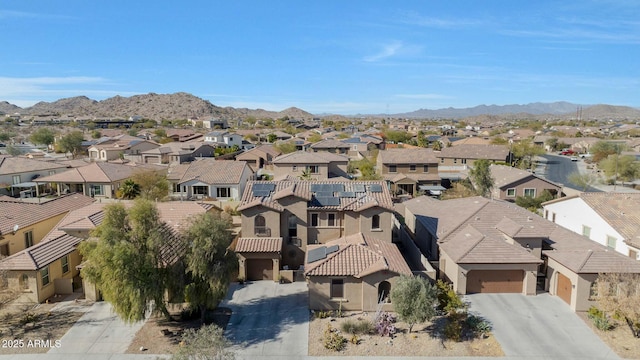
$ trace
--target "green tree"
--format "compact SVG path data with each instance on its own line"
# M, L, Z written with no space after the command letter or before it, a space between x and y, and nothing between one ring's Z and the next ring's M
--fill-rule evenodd
M98 130L93 130L91 134L91 137L94 139L99 139L102 135L102 133Z
M495 183L495 181L491 175L490 166L490 161L485 159L481 159L474 162L474 167L470 169L470 176L478 194L485 197L489 195Z
M164 231L164 224L160 221L158 211L152 202L138 198L128 211L121 203L110 204L104 208L105 216L103 221L92 233L99 241L86 241L81 243L79 249L86 262L82 275L97 286L105 300L112 304L116 314L126 322L131 323L144 320L145 314L153 302L153 310L169 316L166 306L164 295L170 281L169 271L161 265L164 261L162 255L170 244L168 237L168 231Z
M62 137L58 142L58 151L65 153L72 153L72 156L75 158L82 148L82 143L84 139L82 132L78 131L74 131Z
M557 151L557 147L559 142L557 137L551 137L545 141L545 144L553 151Z
M169 183L165 175L161 173L153 171L146 171L135 174L132 178L133 182L139 185L139 196L142 198L153 201L163 201L168 196L169 188Z
M411 333L412 328L415 324L422 323L431 319L435 314L435 307L438 300L436 287L431 285L427 280L421 277L401 275L391 293L391 298L394 308L400 319L409 325L409 333Z
M55 137L54 131L48 128L44 127L38 129L31 134L30 139L35 145L39 144L48 146L54 143Z
M512 147L512 151L518 162L520 168L525 169L533 169L535 165L534 166L533 157L544 154L545 152L543 148L534 144L531 140L524 140L514 144Z
M424 131L420 130L421 131L418 131L416 142L417 146L425 148L429 147L428 146L428 141L425 135Z
M587 189L596 182L597 178L593 174L589 173L581 173L576 171L571 173L567 178L570 183L577 186L581 188L583 192L588 190Z
M316 133L312 135L306 140L312 143L316 143L321 141L323 140L321 135Z
M554 197L548 190L544 190L541 195L537 197L525 196L520 196L516 197L515 203L519 206L527 209L532 212L537 213L537 210L541 208L543 203L554 199Z
M495 137L491 139L490 143L494 145L506 145L508 144L508 140L502 137Z
M1 141L5 142L10 140L16 134L14 134L7 132L3 132L1 133L0 134L0 141Z
M207 325L197 329L187 329L183 333L181 345L171 357L171 360L231 360L235 359L235 354L227 349L231 346L224 337L224 330L215 325Z
M620 152L624 150L625 146L623 144L606 141L598 141L590 148L589 152L593 155L592 160L593 162L598 163L602 160L607 158L611 155L616 154L620 154Z
M131 179L128 179L123 182L122 186L118 189L118 197L124 199L133 199L139 195L140 193L140 186Z
M277 139L277 135L272 133L273 134L268 134L267 137L267 141L270 143L274 143Z
M275 144L274 147L278 149L282 154L286 154L295 152L296 151L296 146L294 143L290 142L282 142L278 144Z
M183 237L187 250L185 258L187 272L192 282L185 288L185 296L190 305L199 308L202 322L204 323L206 310L215 308L224 297L229 284L230 274L237 265L235 256L228 248L233 240L233 235L230 229L232 225L229 218L224 218L222 213L204 213L194 218Z
M308 181L313 179L310 168L305 168L299 176L299 179Z
M409 141L411 139L411 135L405 131L392 130L388 130L383 133L383 134L386 140L391 142L398 143L405 143Z
M632 181L640 177L640 162L636 160L634 156L627 155L621 156L615 154L599 162L598 167L602 169L607 177L612 178L616 181L621 180L623 183Z
M8 154L13 156L17 156L22 154L22 152L19 148L14 145L11 144L6 147L6 150Z
M442 143L438 140L437 140L432 143L432 149L435 151L441 151L442 149Z

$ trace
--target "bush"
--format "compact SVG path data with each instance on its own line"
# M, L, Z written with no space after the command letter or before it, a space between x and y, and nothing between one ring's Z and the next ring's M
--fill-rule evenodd
M597 308L593 306L588 309L587 315L590 320L591 319L595 327L602 331L606 331L611 330L613 326L604 312Z
M196 307L189 307L182 309L180 313L180 320L183 321L188 321L198 319L200 318L200 310Z
M372 333L374 329L373 325L370 321L366 320L345 320L341 325L341 331L351 334L368 334Z
M484 335L488 333L493 329L490 323L481 317L476 315L469 315L465 321L467 327L475 334L480 335Z
M375 328L376 332L381 336L388 336L392 337L396 332L395 324L396 320L396 316L386 312L382 312L376 321Z
M337 329L332 328L330 324L328 324L327 328L324 332L323 337L323 344L325 348L336 351L340 351L344 349L345 345L346 345L347 339L340 334Z
M22 317L20 320L20 324L23 325L30 323L35 323L38 319L38 315L35 314L31 312L26 312Z
M327 311L315 311L314 314L314 318L319 319L329 318L329 317L333 316L333 311L329 310Z
M436 286L438 289L438 308L448 313L456 312L458 310L466 308L466 305L458 294L456 294L452 287L448 284L441 280L436 281Z
M462 328L463 320L466 316L466 313L450 313L446 318L446 322L443 333L445 339L454 341L459 342L462 340Z

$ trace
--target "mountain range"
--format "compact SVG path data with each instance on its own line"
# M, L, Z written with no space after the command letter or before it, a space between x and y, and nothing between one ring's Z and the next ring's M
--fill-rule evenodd
M76 117L112 117L127 118L135 115L154 120L216 117L230 119L240 119L248 117L275 119L285 117L307 120L317 117L327 118L326 114L316 116L303 110L293 107L278 112L265 110L216 106L208 101L187 93L181 92L172 94L158 94L152 93L127 97L117 96L98 101L82 96L61 99L53 102L40 102L30 107L22 108L4 101L0 103L0 113L10 114L17 113L25 115L66 115ZM582 105L565 102L542 103L537 102L524 105L481 105L469 108L421 109L412 112L393 114L357 115L357 117L386 117L424 119L451 119L495 117L508 118L575 118L579 114L582 119L602 119L631 120L640 119L640 109L625 106L603 105ZM332 118L341 117L332 114Z

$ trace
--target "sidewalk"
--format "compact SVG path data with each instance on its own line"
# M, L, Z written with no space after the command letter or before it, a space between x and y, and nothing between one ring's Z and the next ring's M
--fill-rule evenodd
M589 173L595 175L599 179L595 183L591 185L592 187L605 192L630 193L640 193L640 190L636 190L632 188L627 186L623 186L619 180L617 185L609 185L604 183L604 177L599 173L595 169L597 165L593 165L593 169L589 169L587 163L581 158L577 163L578 170L581 174L585 174Z

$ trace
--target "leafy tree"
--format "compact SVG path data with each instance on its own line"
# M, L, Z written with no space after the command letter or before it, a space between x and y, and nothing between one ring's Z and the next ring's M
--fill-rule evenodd
M205 213L195 217L183 236L187 250L186 257L186 269L192 282L185 288L185 297L192 306L199 308L202 322L204 321L207 308L215 308L225 295L231 273L237 264L234 254L227 250L233 239L233 235L230 230L232 224L228 218L223 218L222 213Z
M541 195L537 197L525 196L520 196L516 197L515 203L519 206L525 208L534 213L542 207L542 203L549 201L554 199L554 197L548 190L544 190Z
M129 210L119 203L107 205L104 209L105 215L103 222L96 228L93 234L99 241L86 241L80 244L79 249L87 264L83 270L84 276L100 290L105 300L111 303L116 313L120 318L129 323L144 320L150 304L154 303L154 310L169 316L165 303L164 294L170 282L169 271L160 265L163 263L161 253L169 244L169 240L160 220L158 212L153 203L139 198Z
M519 167L523 169L531 169L534 167L533 158L536 156L544 154L545 152L543 148L534 144L531 140L523 140L513 145L512 150L513 154L519 161Z
M592 146L589 151L593 156L591 161L598 163L602 160L607 158L611 155L616 154L620 154L620 152L624 150L624 145L622 144L606 141L598 141Z
M78 131L74 131L62 137L58 142L58 150L61 152L68 153L68 152L72 153L73 157L75 158L82 148L82 143L84 139L82 132Z
M38 129L31 134L30 139L35 145L40 144L48 146L54 143L55 135L53 131L48 128L44 127Z
M605 159L599 162L599 168L603 170L606 176L614 179L614 181L620 180L624 183L626 181L632 181L640 177L640 162L636 160L634 156L620 156L616 154Z
M146 171L135 174L132 178L133 182L139 185L139 196L142 198L153 201L162 201L168 196L169 188L169 183L164 174L153 171Z
M294 143L290 142L282 142L273 146L278 149L282 154L286 154L295 152L296 151L296 147Z
M140 186L131 179L127 179L118 190L118 197L124 199L132 199L136 197L140 194Z
M215 325L205 325L198 329L188 329L183 333L181 345L172 356L170 360L231 360L235 359L235 354L227 349L231 346L224 337L224 330Z
M319 134L316 133L312 135L306 140L312 143L316 143L322 141L322 136Z
M267 137L267 141L270 143L274 143L277 139L277 135L272 133L273 134L268 134Z
M438 300L436 287L431 285L427 280L421 277L401 275L391 293L391 300L400 319L409 325L409 333L411 333L413 326L418 323L422 323L431 319L435 314L435 307Z
M396 143L404 143L408 142L411 138L411 135L405 131L393 130L388 130L383 133L383 134L387 141L390 141Z
M475 187L478 194L485 197L489 195L494 185L495 181L491 175L490 166L490 161L486 159L482 159L474 161L474 167L470 169L470 175Z
M425 148L429 147L428 146L428 141L423 130L419 130L417 135L416 142L417 146Z
M640 338L640 290L640 274L622 273L612 273L608 274L599 274L595 285L596 289L596 293L595 297L599 308L606 313L612 316L619 316L627 323L635 338Z
M22 154L22 152L19 148L14 145L11 145L11 144L6 147L6 150L8 154L13 156L17 156Z
M432 143L432 149L435 151L441 151L442 149L442 143L438 140L437 140Z
M500 137L495 137L491 139L490 143L494 145L506 145L508 144L508 140L504 138Z
M307 169L304 169L299 177L302 180L312 180L313 178L311 174L311 172L310 168L305 168Z
M5 142L10 140L16 134L14 134L7 132L3 132L1 133L0 134L0 141L1 141Z
M99 139L102 135L102 133L98 130L93 130L91 134L91 137L94 139Z
M572 184L577 186L581 188L583 192L586 191L592 185L596 182L597 178L593 174L589 173L572 172L572 173L568 175L568 181Z

